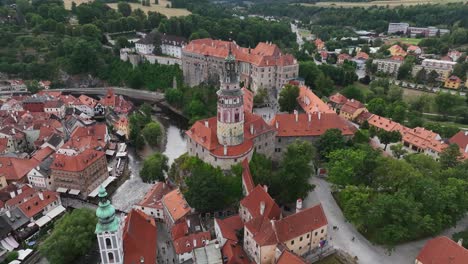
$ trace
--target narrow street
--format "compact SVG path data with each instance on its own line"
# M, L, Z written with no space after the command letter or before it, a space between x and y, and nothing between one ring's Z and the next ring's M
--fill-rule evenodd
M410 264L414 263L415 258L424 245L430 238L407 243L397 246L390 254L383 246L374 245L358 232L354 226L346 220L341 210L332 196L331 191L330 184L322 178L312 177L310 183L315 184L316 188L304 201L304 207L310 207L321 202L328 220L329 228L329 237L331 237L331 244L335 247L343 250L359 258L359 263L366 264L378 263L381 264ZM450 228L444 231L441 235L445 235L449 237L454 233L463 230L468 224L468 215L460 221L455 228ZM333 230L332 226L337 226L339 230ZM354 241L351 240L355 237Z

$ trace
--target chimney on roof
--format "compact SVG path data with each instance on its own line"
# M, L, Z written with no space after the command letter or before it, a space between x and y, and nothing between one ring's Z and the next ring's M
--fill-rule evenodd
M465 153L468 153L468 143L465 148Z
M43 192L39 192L38 194L39 198L41 201L44 200Z
M194 249L197 245L197 241L195 238L193 241L193 247Z
M302 199L300 198L298 198L296 202L296 213L300 212L302 209Z
M268 186L267 185L263 185L263 187L266 193L267 192L268 194Z
M9 218L11 218L11 214L9 210L6 210L6 216Z
M468 136L468 131L465 131L464 134L466 136Z
M318 112L318 119L321 120L321 112Z
M140 258L140 264L144 264L145 262L144 258L142 255Z
M276 120L275 125L276 129L280 128L279 127L279 122L277 121Z
M353 99L352 97L351 102L354 102L354 98Z
M252 136L254 133L254 125L252 124L250 124L250 132Z
M187 219L187 225L190 229L191 225L190 219Z
M260 215L264 216L263 215L265 210L265 203L266 202L262 201L260 203Z
M16 193L13 191L11 192L10 193L10 197L12 198L16 197Z
M22 193L22 189L21 188L17 190L18 195Z
M205 125L208 129L209 128L209 124L208 120L205 120Z
M457 244L461 247L463 247L463 238L460 238L457 242Z
M227 146L225 143L224 148L224 154L226 157L227 153Z
M307 113L308 117L308 122L311 122L311 113L309 113L311 112Z
M298 122L298 112L299 111L295 110L294 109L295 121Z

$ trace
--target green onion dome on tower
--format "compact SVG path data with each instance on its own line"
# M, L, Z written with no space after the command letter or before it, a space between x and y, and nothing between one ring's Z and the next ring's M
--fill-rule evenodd
M115 215L115 209L107 198L107 193L104 187L101 185L99 189L99 205L96 211L96 215L98 219L98 224L97 222L95 233L110 232L116 232L119 227L119 219Z

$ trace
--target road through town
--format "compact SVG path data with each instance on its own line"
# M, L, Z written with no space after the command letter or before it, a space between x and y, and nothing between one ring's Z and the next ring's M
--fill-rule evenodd
M310 183L315 184L316 188L308 196L304 201L304 207L310 207L321 202L328 220L329 226L329 235L332 245L337 248L345 251L352 255L358 257L359 263L366 264L376 263L383 264L410 264L414 263L415 258L423 246L430 238L407 243L398 246L390 253L384 248L378 245L374 245L361 235L351 223L347 222L341 210L334 199L331 193L331 188L329 183L323 179L315 177L311 177ZM445 235L450 237L453 233L463 230L468 226L468 216L458 222L456 227L445 230L441 235ZM333 230L332 226L337 226L339 230ZM355 237L354 241L351 240Z

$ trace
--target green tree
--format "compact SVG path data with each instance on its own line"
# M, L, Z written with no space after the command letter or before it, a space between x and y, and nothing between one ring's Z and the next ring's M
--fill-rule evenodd
M298 104L297 99L299 96L299 87L294 85L286 84L282 89L280 93L278 101L280 106L280 111L291 112L297 109L298 108Z
M353 85L349 86L347 86L341 93L345 96L350 99L354 99L359 101L364 102L365 98L364 94L361 89Z
M32 94L34 94L40 91L41 89L39 85L39 82L35 80L34 81L28 82L27 85L27 90Z
M426 82L427 78L427 72L423 67L422 69L418 71L415 78L417 83L422 84L424 84Z
M152 39L154 47L153 54L158 55L162 55L162 51L161 47L162 43L162 35L158 32L152 32L153 40Z
M54 224L54 228L51 234L47 238L39 247L40 252L45 256L50 263L55 264L60 264L75 263L77 259L91 251L92 245L96 242L96 237L94 233L97 222L97 219L94 212L88 209L83 208L81 209L74 209L71 213L67 213Z
M401 136L400 132L396 131L390 131L380 130L377 132L377 136L382 144L384 144L384 152L386 149L388 144L400 141L401 140Z
M126 2L119 2L118 5L118 10L123 16L128 17L132 12L132 10L130 4Z
M149 145L153 146L157 146L160 143L162 134L162 129L159 123L154 122L150 122L143 128L142 133L142 134Z
M159 153L155 153L150 156L144 161L143 166L140 172L140 176L144 182L165 181L165 173L167 173L169 169L168 162L168 158L163 154Z
M443 150L443 151L440 155L440 163L442 167L442 168L446 169L448 168L452 168L460 164L460 161L462 157L459 146L456 144L450 144L447 148Z
M434 70L430 71L427 77L427 83L433 85L437 83L437 78L439 77L438 73Z
M367 109L372 113L381 116L385 116L386 112L386 103L384 99L380 98L375 98L371 100L370 100L368 104L367 105Z
M411 76L411 72L413 65L410 63L406 62L402 64L398 70L398 72L397 76L398 80L403 80L407 79Z
M390 147L390 148L394 157L398 159L405 155L408 152L404 148L403 144L399 143L391 146Z
M316 147L321 158L323 159L327 159L328 155L333 151L339 149L344 148L346 144L346 141L344 137L339 129L330 129L320 136L320 137L316 143Z
M468 249L468 230L463 230L465 231L458 232L452 235L452 239L456 242L458 242L461 238L462 240L462 246L466 249Z
M328 166L328 173L330 181L335 184L342 186L351 185L357 185L369 181L365 179L364 170L367 163L368 154L366 151L358 149L356 150L347 148L349 149L338 149L331 152L328 156L329 161Z

